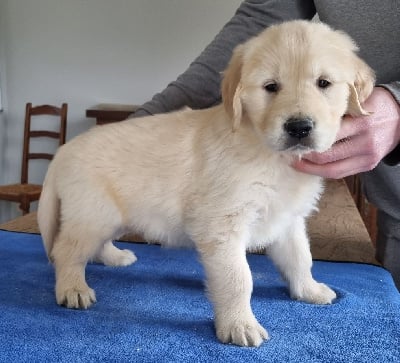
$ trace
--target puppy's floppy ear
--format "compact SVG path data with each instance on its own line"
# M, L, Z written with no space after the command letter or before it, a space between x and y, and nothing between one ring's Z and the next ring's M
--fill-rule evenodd
M373 71L366 63L356 56L355 57L355 64L356 74L355 79L353 83L349 85L350 90L350 94L348 102L348 108L347 113L353 116L367 115L371 114L368 111L364 110L361 105L369 96L372 92L374 87L375 80L375 76Z
M241 81L241 77L243 62L244 46L239 44L234 50L233 55L223 75L223 78L221 90L223 103L226 111L232 120L233 122L233 131L237 130L240 124L242 116L242 104L240 98L241 88L242 90Z

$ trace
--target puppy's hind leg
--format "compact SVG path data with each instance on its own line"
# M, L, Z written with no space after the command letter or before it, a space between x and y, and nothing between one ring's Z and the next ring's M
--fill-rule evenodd
M116 247L110 239L103 246L93 259L97 262L103 263L108 266L127 266L135 262L136 262L137 258L133 252L127 249L122 250Z
M85 268L87 263L96 253L104 241L95 233L90 233L86 229L80 228L74 228L70 223L64 223L55 241L53 249L51 252L50 258L54 265L56 274L56 300L59 305L64 305L69 308L82 308L86 309L96 301L95 292L87 285L85 277Z
M268 253L282 274L284 278L288 283L291 296L294 299L316 304L330 304L336 297L336 293L326 285L315 281L311 273L312 261L308 238L306 233L306 229L303 217L297 217L293 222L293 224L287 234L285 239L278 240L268 248Z

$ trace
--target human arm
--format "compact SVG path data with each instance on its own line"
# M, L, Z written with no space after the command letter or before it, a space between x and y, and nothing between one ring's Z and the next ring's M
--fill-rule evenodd
M400 82L393 82L376 88L362 106L372 113L368 116L355 117L347 116L343 118L342 125L336 139L338 140L329 150L323 153L312 153L307 155L302 159L294 162L293 167L302 172L321 176L327 178L337 179L371 170L382 160L389 165L397 165L400 161Z
M172 111L187 106L194 109L206 108L221 102L220 88L221 74L228 62L235 46L254 36L273 23L286 20L302 18L311 19L315 13L313 1L305 0L247 0L242 3L231 20L227 23L216 37L190 65L188 69L162 91L154 96L151 101L144 104L135 112L135 116L141 116Z

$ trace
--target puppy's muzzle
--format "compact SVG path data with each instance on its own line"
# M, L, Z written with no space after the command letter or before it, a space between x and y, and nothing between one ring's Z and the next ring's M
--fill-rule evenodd
M291 138L296 139L299 141L304 138L308 137L312 131L314 127L314 123L311 118L307 117L302 118L298 118L292 117L294 118L289 118L284 124L283 126L285 131Z

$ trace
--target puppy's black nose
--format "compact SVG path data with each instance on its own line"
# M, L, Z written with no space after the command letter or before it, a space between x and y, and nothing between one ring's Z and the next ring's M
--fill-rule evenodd
M302 118L298 118L294 117L293 118L289 118L285 123L284 125L284 129L289 135L290 136L294 138L301 139L307 137L311 132L314 126L314 123L311 118L306 117Z

